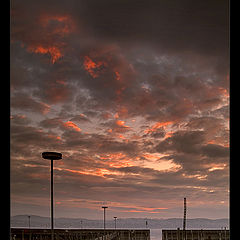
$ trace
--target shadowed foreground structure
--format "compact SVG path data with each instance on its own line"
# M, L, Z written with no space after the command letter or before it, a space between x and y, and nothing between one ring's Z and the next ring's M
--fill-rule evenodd
M228 240L230 239L229 230L223 229L225 230L202 230L204 229L198 230L187 230L183 231L183 230L178 229L176 230L162 230L162 240L206 240ZM184 237L185 234L185 239Z
M150 240L150 230L140 230L122 229L118 230L110 229L112 230L106 229L104 234L104 229L55 229L54 234L54 240L111 240ZM37 229L15 228L11 228L11 240L25 240L23 239L30 240L51 240L51 229Z

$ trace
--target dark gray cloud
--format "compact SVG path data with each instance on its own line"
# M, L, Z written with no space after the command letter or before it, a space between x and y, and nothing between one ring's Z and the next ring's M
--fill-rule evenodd
M161 128L152 133L150 135L155 138L161 138L165 137L166 134L163 128Z
M18 94L14 94L11 100L11 106L12 108L21 109L27 111L31 111L44 114L45 113L47 113L50 109L50 107L46 104L42 102L40 102L36 100L27 94L23 93L16 93Z
M31 150L31 146L34 148L43 148L41 147L50 148L55 148L58 144L59 146L59 141L56 134L49 132L42 131L41 129L30 126L22 126L12 125L11 128L11 140L13 147L14 145L13 149L15 148L14 144L16 144L16 148L18 146L25 147Z
M83 114L80 114L75 116L71 119L69 120L72 121L76 121L81 123L84 122L91 122L91 121L87 116Z
M62 120L58 118L55 118L51 119L46 119L42 120L39 124L40 127L47 128L51 128L49 129L53 128L57 128L61 126L62 124Z
M202 149L201 149L203 153L204 154L209 157L216 157L214 158L223 157L229 157L229 148L214 144L209 144L207 145L202 147Z
M13 115L9 118L11 119L11 123L14 125L26 125L31 123L31 118L30 120L27 116L23 115Z
M173 136L168 138L160 143L156 146L156 150L159 152L172 151L176 151L180 153L197 153L199 150L199 148L202 143L204 139L204 132L202 131L178 131L173 134Z
M131 1L131 4L127 1L113 1L106 0L104 1L92 1L87 3L77 2L78 7L83 5L86 14L79 15L80 19L84 19L92 29L95 35L100 36L114 40L120 39L124 44L124 40L133 42L146 41L156 45L162 49L167 49L176 52L176 51L193 50L206 54L220 54L228 52L227 46L228 18L228 1L214 1L193 3L189 0L178 2L180 1Z

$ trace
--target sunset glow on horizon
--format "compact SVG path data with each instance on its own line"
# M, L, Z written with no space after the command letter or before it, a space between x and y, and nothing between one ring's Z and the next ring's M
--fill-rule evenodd
M146 1L120 1L116 0L92 1L72 0L60 2L12 0L11 5L11 162L11 215L26 214L49 216L49 162L41 159L41 153L47 151L62 152L63 159L54 162L54 185L56 209L55 217L75 217L93 219L102 219L102 202L108 205L108 217L129 218L135 217L161 218L182 217L183 211L182 201L185 196L188 202L188 218L229 218L229 65L227 1L198 1L195 5L186 0L174 1L173 5L167 1L152 1L152 5Z

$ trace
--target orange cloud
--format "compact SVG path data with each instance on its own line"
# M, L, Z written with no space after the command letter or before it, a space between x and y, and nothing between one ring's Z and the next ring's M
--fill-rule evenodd
M121 153L115 153L111 154L106 154L98 156L99 159L107 161L110 167L117 167L115 168L122 167L126 167L133 166L132 161L132 159L128 158L125 154Z
M125 126L124 125L125 122L120 120L117 120L116 123L119 127L120 126L127 127Z
M111 130L115 133L123 133L130 130L130 127L126 125L125 126L125 122L120 120L116 120L115 123L115 127Z
M63 124L63 125L68 128L73 129L78 132L82 131L81 130L76 124L70 121L66 122Z
M211 140L206 143L209 144L213 144L220 145L224 147L229 147L229 143L228 139L227 142L223 140L220 136L219 139L217 136L216 138Z
M127 212L138 213L142 212L155 213L159 213L163 211L161 210L165 210L169 208L160 208L146 207L131 205L126 205L118 204L119 206L117 207L121 207L121 213L122 212ZM126 208L126 210L122 209L122 208Z
M172 131L168 131L170 132L166 132L165 139L171 137L172 136L174 132Z
M117 113L113 116L116 118L120 118L118 117L126 118L128 115L128 109L124 106L120 106L118 109Z
M115 175L119 175L119 173L108 170L109 169L100 168L94 171L96 172L94 174L98 176L105 177L107 177L104 175L113 175L115 173Z
M104 71L104 67L107 67L107 63L102 61L94 62L90 57L86 56L84 58L84 67L87 72L94 78L96 78Z
M114 116L115 119L119 118L119 114L117 112Z
M155 124L150 128L145 130L144 132L148 134L151 133L155 132L156 130L162 127L166 127L166 126L174 123L171 121L167 121L169 122L158 122Z
M209 173L210 172L217 170L222 170L226 168L228 166L225 164L215 164L211 166L210 164L211 168L208 169Z
M54 167L54 169L61 171L65 171L77 174L84 175L97 175L93 173L96 171L93 172L89 171L72 170L74 169L72 169L62 168Z
M44 39L41 40L37 43L30 43L27 49L30 53L31 52L39 54L49 54L51 57L51 63L53 64L59 59L64 56L63 55L63 48L65 45L63 37L67 36L68 35L75 30L75 26L70 16L64 15L57 15L53 16L44 14L40 16L39 20L39 24L40 30L42 35L44 35ZM56 36L58 37L56 42Z
M51 58L51 61L53 65L59 58L63 56L63 54L62 54L60 49L58 47L54 46L52 46L44 47L40 45L38 46L31 46L27 48L28 51L36 53L45 54L50 54Z
M65 171L73 173L79 175L86 175L97 176L105 178L109 178L108 175L120 175L122 174L116 171L112 171L105 168L96 168L92 169L78 170L71 169L65 168L54 167L54 169L56 169L60 171Z
M227 89L220 87L218 88L220 89L218 89L221 95L223 95L225 98L229 98L229 91Z
M122 134L121 134L120 133L117 137L121 139L127 140L126 139Z
M122 80L120 79L120 75L119 72L115 71L116 79L118 81Z
M50 139L54 139L58 141L61 141L62 140L60 136L52 135L53 134L48 134L48 136Z

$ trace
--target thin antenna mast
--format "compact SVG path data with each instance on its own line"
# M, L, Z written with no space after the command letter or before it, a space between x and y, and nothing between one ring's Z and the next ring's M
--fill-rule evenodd
M186 226L186 198L184 198L184 213L183 226L183 230L185 230Z
M186 239L185 235L186 223L186 198L184 198L184 212L183 225L183 234L184 238L183 239L185 240Z

